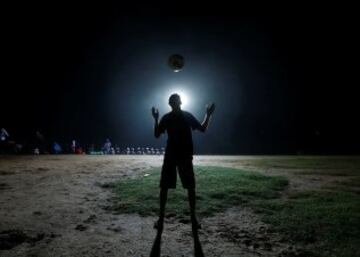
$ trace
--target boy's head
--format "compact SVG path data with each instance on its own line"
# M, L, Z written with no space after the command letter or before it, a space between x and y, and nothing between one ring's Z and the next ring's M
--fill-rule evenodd
M180 109L180 105L182 104L181 100L180 95L179 95L175 93L176 94L172 94L169 98L169 104L173 110L175 110Z

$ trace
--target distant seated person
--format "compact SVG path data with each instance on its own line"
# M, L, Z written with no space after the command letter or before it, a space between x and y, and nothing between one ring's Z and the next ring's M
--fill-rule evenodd
M76 140L72 140L71 145L71 147L72 153L76 153L76 149L77 143L76 145Z
M39 155L40 153L40 152L39 148L36 147L33 152L35 155Z
M113 147L111 147L110 154L115 155L116 153L115 148Z
M62 151L62 147L56 142L54 142L53 149L54 153L56 154L60 154Z
M111 153L111 149L112 145L110 140L108 139L106 139L106 140L103 147L104 154L109 154Z

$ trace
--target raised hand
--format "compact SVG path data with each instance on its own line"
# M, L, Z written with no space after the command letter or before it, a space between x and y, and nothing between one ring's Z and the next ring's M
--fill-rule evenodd
M213 103L209 104L211 105L206 105L206 114L210 116L211 115L212 115L215 110L215 104Z
M153 118L156 120L159 118L159 110L157 108L153 107L152 106L152 110L151 108Z

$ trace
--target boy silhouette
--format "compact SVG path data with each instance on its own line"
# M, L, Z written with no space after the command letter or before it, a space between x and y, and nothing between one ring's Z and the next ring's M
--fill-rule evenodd
M192 159L193 159L193 153L192 130L198 130L202 132L206 131L208 127L210 119L215 109L215 105L213 104L206 106L206 111L205 118L201 124L191 113L181 110L181 100L179 94L172 94L169 98L169 104L172 109L172 111L164 115L159 122L159 110L152 106L152 115L155 121L154 132L154 137L159 138L161 134L167 132L168 137L161 174L160 187L160 212L158 220L153 227L162 232L165 213L165 205L166 205L168 189L176 187L177 171L178 171L183 187L188 190L188 197L189 201L192 226L197 229L201 227L196 218L195 211L196 196L195 193L195 182Z

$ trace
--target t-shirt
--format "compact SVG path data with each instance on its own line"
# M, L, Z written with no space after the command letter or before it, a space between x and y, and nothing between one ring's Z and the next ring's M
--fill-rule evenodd
M190 112L182 111L172 111L164 115L161 119L159 125L159 129L160 133L167 132L168 136L166 151L165 155L172 157L189 157L193 155L192 130L197 129L201 131L202 127L200 123Z

